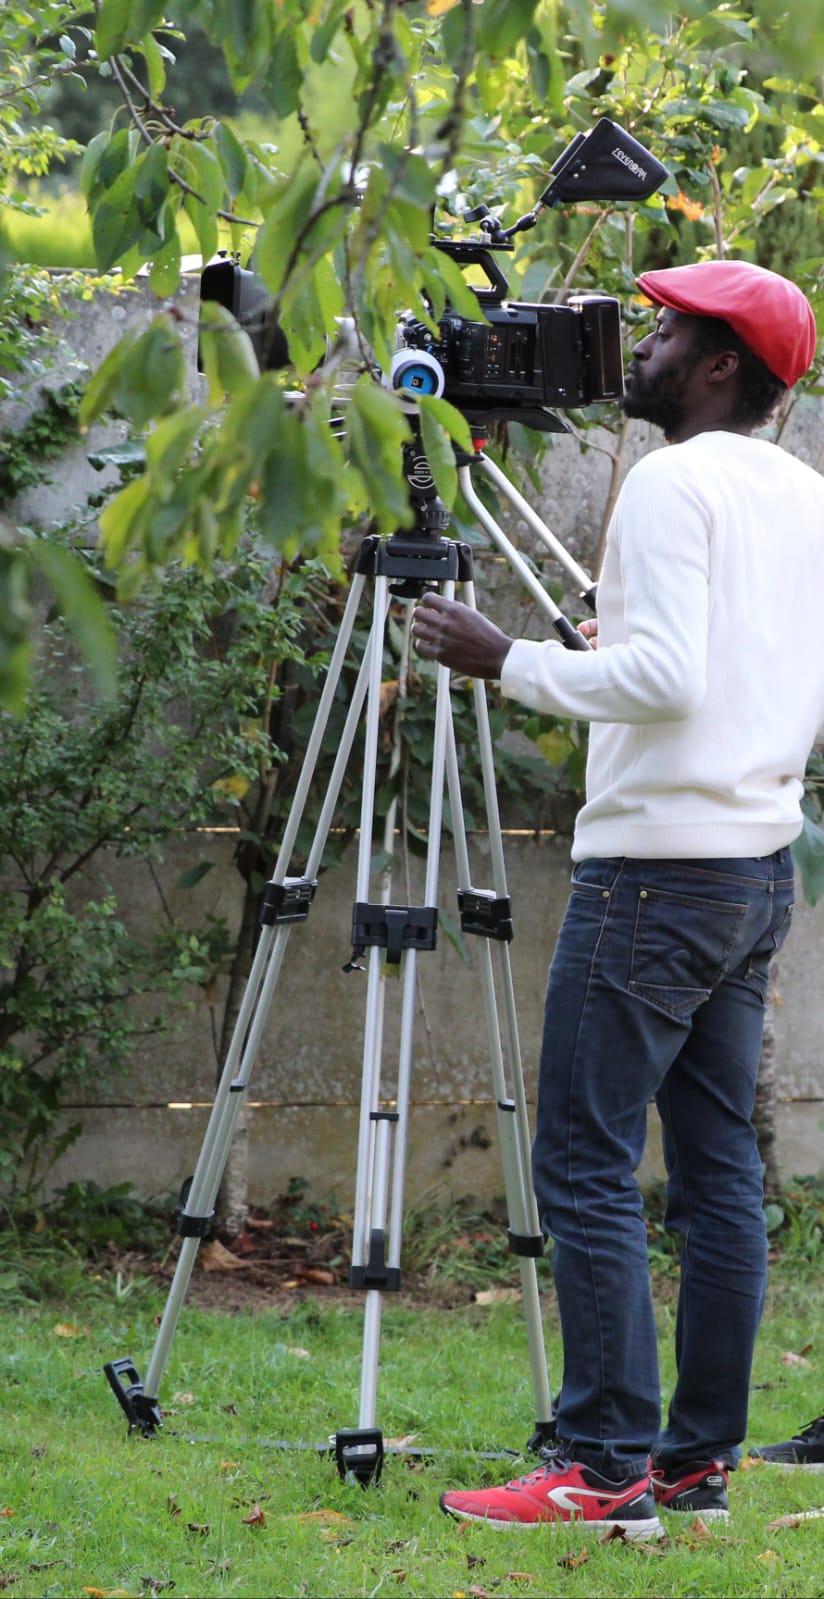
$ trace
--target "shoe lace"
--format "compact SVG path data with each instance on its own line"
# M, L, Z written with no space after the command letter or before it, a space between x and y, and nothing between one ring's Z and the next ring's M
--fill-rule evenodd
M545 1476L553 1472L563 1474L569 1471L572 1463L568 1454L557 1444L543 1445L539 1452L540 1465L528 1475L533 1478L539 1475Z
M819 1415L804 1426L796 1436L799 1440L820 1441L824 1441L824 1415Z

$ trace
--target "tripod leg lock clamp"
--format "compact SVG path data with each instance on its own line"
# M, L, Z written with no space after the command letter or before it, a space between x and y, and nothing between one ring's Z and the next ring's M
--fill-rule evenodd
M365 1265L351 1265L349 1273L349 1286L354 1289L365 1290L377 1289L387 1292L399 1291L402 1284L402 1275L399 1267L389 1267L386 1262L386 1236L383 1229L373 1228L370 1235L368 1260Z
M482 890L471 888L458 890L457 898L462 931L498 941L511 942L514 935L513 929L511 900L509 896L497 897L492 890Z
M305 921L308 917L309 911L317 886L317 880L286 877L282 883L268 882L265 888L259 922L264 926Z
M411 907L356 902L353 907L352 946L359 952L368 947L385 948L387 964L399 964L403 952L410 949L429 951L436 949L438 912L436 907Z
M176 1230L179 1236L204 1238L208 1236L214 1216L214 1211L202 1215L188 1214L186 1208L194 1179L193 1174L184 1180L182 1184L178 1202L175 1208Z
M519 1234L508 1228L507 1236L510 1252L520 1257L533 1258L539 1258L543 1256L545 1251L545 1244L542 1234Z

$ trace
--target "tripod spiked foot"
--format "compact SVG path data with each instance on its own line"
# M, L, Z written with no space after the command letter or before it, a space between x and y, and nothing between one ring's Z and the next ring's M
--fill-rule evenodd
M376 1428L344 1429L335 1434L335 1457L339 1475L345 1480L354 1479L363 1487L378 1483L382 1472L384 1456L384 1446L382 1432Z
M129 1432L140 1431L147 1437L152 1436L163 1424L157 1399L144 1394L143 1382L130 1357L125 1357L104 1366L105 1374L115 1395L129 1422Z

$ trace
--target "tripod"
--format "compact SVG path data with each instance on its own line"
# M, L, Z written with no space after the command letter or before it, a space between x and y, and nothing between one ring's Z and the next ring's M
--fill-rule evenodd
M309 917L321 861L365 702L364 763L350 970L366 968L367 984L350 1286L365 1293L358 1427L337 1431L333 1447L340 1475L368 1483L380 1479L385 1450L376 1415L382 1297L401 1288L401 1241L418 955L436 949L438 877L444 794L448 791L456 855L461 931L478 939L479 963L507 1206L509 1247L518 1259L536 1411L535 1429L527 1447L536 1451L555 1434L542 1327L536 1265L544 1245L530 1178L530 1138L509 949L514 930L507 887L487 701L483 683L473 681L473 702L492 866L492 888L473 887L461 797L460 774L447 667L438 666L423 905L400 905L392 901L391 870L372 871L384 632L391 602L412 602L433 583L475 609L471 550L444 534L449 521L418 439L405 447L404 466L415 521L411 532L363 539L273 876L264 890L260 938L194 1174L183 1186L178 1213L180 1253L144 1383L129 1356L109 1363L103 1369L131 1428L150 1436L162 1425L158 1392L201 1240L209 1233L217 1193L292 931ZM595 592L587 577L483 450L478 429L478 454L459 457L459 476L465 501L537 601L566 645L588 648L474 491L470 467L477 464L572 576L592 606ZM371 627L304 872L300 877L287 875L367 579L374 583ZM383 1093L384 963L398 968L402 983L397 1081L390 1099ZM384 819L384 855L391 857L396 818L393 800ZM379 878L377 897L371 897L373 876Z

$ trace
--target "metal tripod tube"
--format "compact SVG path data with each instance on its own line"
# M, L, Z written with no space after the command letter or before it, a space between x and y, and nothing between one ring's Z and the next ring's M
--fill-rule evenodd
M251 969L181 1219L211 1216L238 1118L280 972L292 927L288 925L262 927ZM305 807L354 626L365 578L358 574L353 580L319 702L305 758L290 811L272 881L283 883ZM145 1392L153 1398L157 1395L202 1238L198 1235L185 1235L145 1378ZM314 876L322 856L358 724L367 683L371 654L368 645L349 706L341 741L307 863L307 875Z
M383 1020L382 963L379 947L371 946L367 957L367 992L362 1061L362 1077L353 1228L353 1267L363 1266L367 1259L369 1222L371 1210L373 1125L371 1119L377 1108L380 1087ZM363 779L356 886L356 902L369 901L371 869L382 673L383 626L388 600L388 581L381 576L375 581L373 629L370 639Z
M459 469L458 473L461 490L468 506L495 543L543 611L554 625L563 615L528 563L509 540L477 494L472 481L470 468L466 466Z
M394 1113L379 1111L382 1051L382 1014L376 998L368 993L356 1197L353 1266L364 1266L373 1238L381 1237L390 1278L400 1270L407 1134L413 1051L417 966L417 951L411 947L402 954L402 1010ZM437 904L439 860L449 711L449 669L438 668L433 755L430 782L427 855L424 896L426 905ZM375 1424L382 1294L379 1289L366 1290L360 1396L359 1428L370 1430ZM379 950L370 949L369 983L384 986ZM358 875L359 887L368 892L368 874ZM391 1202L387 1237L387 1206L391 1173ZM454 582L446 585L447 598L454 596Z
M511 506L515 509L526 524L565 569L584 595L588 595L595 587L591 578L562 545L556 536L515 487L500 468L485 453L475 456L475 461Z
M496 995L492 940L480 939L479 960L496 1109L496 1116L511 1239L534 1240L537 1251L541 1234L530 1169L530 1134L508 941L495 941L505 1001L504 1011L514 1098L508 1096ZM552 1402L546 1355L535 1255L518 1254L518 1261L536 1412L537 1434L548 1435L552 1427ZM508 898L488 706L483 682L473 679L473 696L496 897ZM447 770L459 885L469 887L471 879L454 725L450 718L447 754ZM476 609L474 583L465 582L462 595L470 607Z

